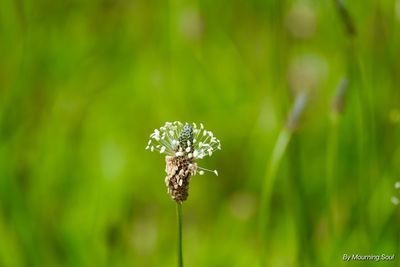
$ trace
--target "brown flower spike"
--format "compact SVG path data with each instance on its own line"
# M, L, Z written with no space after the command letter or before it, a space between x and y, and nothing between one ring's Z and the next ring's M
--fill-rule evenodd
M168 189L168 192L175 201L182 202L186 200L188 196L190 178L197 174L203 175L205 170L219 175L216 170L212 171L198 166L195 160L201 159L205 156L211 156L215 150L221 150L220 140L213 136L212 132L204 129L202 123L198 129L195 123L183 125L181 122L176 121L172 123L168 121L164 126L157 129L150 135L150 140L145 150L156 151L166 155L166 173L165 182Z

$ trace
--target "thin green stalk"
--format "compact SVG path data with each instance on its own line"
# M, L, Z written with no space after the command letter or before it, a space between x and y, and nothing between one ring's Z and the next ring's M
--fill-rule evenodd
M282 129L275 144L266 172L262 189L259 220L259 230L261 241L261 256L260 260L261 266L265 266L265 257L264 252L266 252L267 244L267 230L270 212L270 202L272 191L276 178L278 169L293 134L299 122L305 107L308 100L308 95L304 92L298 95L287 119L286 124Z
M177 204L177 211L178 229L178 267L183 267L183 262L182 243L182 206L181 202L176 202Z
M259 222L261 242L262 253L261 260L261 266L265 266L265 257L264 253L266 249L267 241L267 226L269 218L270 208L270 204L271 194L274 183L276 179L276 173L287 147L291 137L292 133L285 126L281 131L278 138L273 151L269 166L267 170L262 191L261 198L261 202Z
M291 133L287 128L283 128L279 135L272 154L269 166L267 170L266 175L264 182L263 189L261 197L261 204L260 225L261 229L265 229L265 224L268 220L269 206L271 192L276 178L276 173L282 158L285 152L291 137Z
M328 217L329 218L328 223L329 230L332 236L336 236L336 230L334 208L334 204L335 206L337 201L336 182L335 184L337 174L335 172L337 160L338 149L339 127L340 119L345 107L345 102L348 86L348 79L345 77L341 79L332 102L331 113L330 128L327 147L326 188L327 204L329 208Z
M328 215L329 221L328 219L328 224L329 230L332 236L335 236L336 232L335 218L334 209L334 205L336 205L337 198L336 194L335 185L335 176L336 178L335 169L337 160L338 132L338 114L332 114L330 129L328 138L327 151L327 164L326 168L327 172L326 179L326 191L327 203L329 210Z
M356 29L354 25L353 19L348 10L344 4L342 0L334 0L335 7L342 23L344 27L346 34L350 37L352 37L356 35Z
M369 231L372 228L367 219L366 203L370 194L372 178L371 174L374 169L374 155L377 153L367 153L369 148L374 149L370 152L375 152L375 120L374 115L371 110L373 95L373 91L366 81L365 75L366 76L361 59L360 49L355 49L359 46L356 37L356 29L352 16L342 0L334 0L337 11L342 22L345 27L349 43L347 58L348 62L348 73L350 81L357 80L358 84L355 88L357 88L358 99L356 104L359 118L358 121L358 130L359 168L358 188L363 188L360 192L359 205L359 217L363 226L366 237L370 238ZM365 165L372 166L370 172L369 170L365 176Z
M294 133L291 139L291 145L287 149L287 155L289 167L288 170L288 182L289 180L287 191L288 193L287 200L290 206L291 211L294 220L297 233L297 240L298 244L297 249L297 265L300 266L320 265L320 263L316 262L315 251L315 247L312 241L313 240L312 236L314 227L314 223L311 218L310 207L307 205L308 201L303 183L303 173L301 161L301 135Z

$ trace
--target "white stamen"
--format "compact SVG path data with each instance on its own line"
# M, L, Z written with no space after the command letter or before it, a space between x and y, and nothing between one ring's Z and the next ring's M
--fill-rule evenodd
M203 123L195 124L197 123L190 123L193 131L193 140L186 140L183 145L179 142L179 138L183 130L184 124L178 121L167 122L162 126L151 133L147 146L145 148L146 150L157 151L162 154L179 157L186 156L190 159L201 159L206 156L212 156L215 150L220 150L221 146L220 141L214 136L212 132L205 129ZM395 186L396 189L400 189L400 181ZM216 171L207 170L206 171L213 172L217 175ZM196 165L195 169L199 168Z
M218 176L218 174L217 170L212 170L201 167L197 167L200 169L205 171L212 172Z

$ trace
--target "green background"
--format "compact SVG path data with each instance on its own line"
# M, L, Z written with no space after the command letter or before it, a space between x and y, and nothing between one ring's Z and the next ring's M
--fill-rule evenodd
M108 0L104 1L2 0L0 11L0 267L34 266L176 266L176 226L175 207L164 185L165 163L163 156L145 150L150 133L168 121L201 122L221 140L222 150L199 162L201 166L219 171L219 177L209 174L192 178L189 199L183 204L184 226L184 258L186 266L258 266L261 254L271 266L397 266L399 259L388 263L360 262L343 263L342 254L399 254L400 210L391 203L391 196L400 196L393 184L400 179L400 1L388 0L346 1L355 26L356 36L346 33L333 1L210 1L148 1ZM271 190L271 207L266 252L261 252L258 225L261 191L276 141L296 96L307 93L309 101L279 165L274 186ZM343 112L334 112L331 103L342 78L349 80Z

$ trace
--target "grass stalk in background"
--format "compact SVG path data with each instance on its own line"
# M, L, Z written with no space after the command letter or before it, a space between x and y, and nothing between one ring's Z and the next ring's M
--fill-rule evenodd
M312 219L312 213L309 200L306 193L307 184L304 184L303 173L303 167L301 158L302 146L302 139L300 133L294 132L291 139L291 144L288 148L287 157L288 167L288 179L286 192L289 211L293 217L294 225L297 237L297 251L296 258L297 266L320 266L320 262L316 262L317 257L315 257L315 248L313 242L313 232L315 228L315 223Z
M341 119L345 106L345 102L349 84L347 77L343 77L340 81L337 87L332 101L330 113L330 125L327 143L326 168L326 181L325 188L327 212L327 221L328 233L331 239L334 241L334 237L338 236L338 216L337 212L339 203L338 202L339 198L337 189L338 187L338 175L337 171L338 163L339 129L341 123ZM335 260L341 241L337 242L332 242L331 254L329 256L330 261Z
M286 124L282 129L275 144L267 169L261 194L261 199L259 221L259 230L261 241L261 259L260 257L261 266L265 266L265 257L264 253L266 250L268 238L267 237L268 233L267 233L270 211L270 204L272 192L279 167L295 129L296 129L302 113L308 100L308 94L302 91L296 98L292 110L289 115Z
M354 25L353 20L348 10L345 6L343 2L343 0L334 0L335 7L342 23L344 27L345 31L346 34L350 37L352 37L356 35L356 29Z
M177 208L177 215L178 233L178 244L177 248L178 258L178 267L183 267L183 262L182 243L182 203L180 202L176 202Z
M371 190L373 184L371 183L374 166L374 156L376 152L376 144L375 123L374 114L372 110L373 102L373 91L367 82L365 70L360 52L362 44L357 42L356 38L356 27L352 16L342 0L334 0L336 10L344 27L344 32L349 42L346 54L347 60L347 74L349 81L353 84L358 83L355 87L357 94L357 101L354 102L358 114L357 125L358 166L359 170L356 188L363 188L358 193L360 197L357 211L351 214L355 217L349 220L353 222L353 227L360 224L366 239L370 239L371 235L369 233L371 229L368 219L368 213L366 209ZM365 166L370 169L365 176ZM333 123L337 124L338 117L336 117ZM350 230L352 227L348 227Z
M341 80L336 90L335 95L333 99L331 110L330 129L328 138L327 159L327 164L326 168L327 172L326 177L326 192L328 204L330 208L328 224L329 223L329 227L332 234L335 235L336 230L334 208L335 207L331 205L335 205L337 200L336 191L335 177L336 177L335 171L337 156L338 137L339 135L338 133L339 129L340 119L344 109L345 101L345 97L347 92L348 84L348 80L344 76Z

